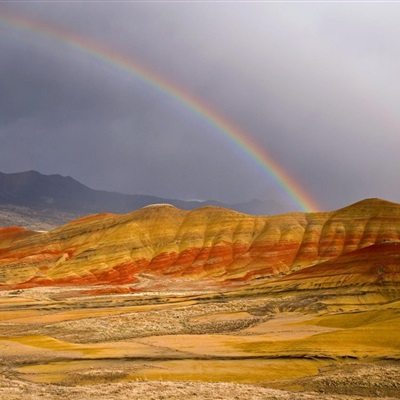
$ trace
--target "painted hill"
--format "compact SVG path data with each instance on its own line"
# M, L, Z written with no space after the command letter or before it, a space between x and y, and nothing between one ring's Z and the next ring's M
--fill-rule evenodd
M182 209L192 210L205 205L221 206L252 214L271 214L282 212L281 206L273 201L263 201L255 200L244 203L228 205L212 201L187 201L175 199L165 199L154 196L140 195L130 195L91 189L72 178L59 175L43 175L35 171L27 171L18 173L5 174L0 172L0 226L20 225L30 229L41 230L49 230L85 215L104 212L121 213L128 213L151 204L168 203Z
M99 214L81 218L49 232L33 232L14 227L0 229L0 356L2 363L0 398L28 398L34 392L52 399L61 397L121 398L121 393L144 399L150 393L160 399L165 397L164 381L173 381L167 398L212 398L216 394L214 385L204 397L190 382L209 384L213 381L247 383L242 398L318 398L322 400L366 398L399 399L400 339L395 333L400 329L400 205L377 199L368 199L336 211L310 214L292 213L268 217L256 217L217 207L205 207L188 212L169 205L150 206L125 215ZM238 386L224 386L219 393L226 399ZM265 392L255 395L264 386L292 392ZM70 388L70 392L61 393L59 388Z
M320 213L291 213L268 217L256 217L217 207L205 207L191 211L180 210L170 205L153 205L126 215L98 214L76 220L50 232L44 233L20 232L10 240L13 230L0 232L0 289L8 289L60 285L100 285L114 285L112 290L123 292L145 290L159 286L168 288L212 287L220 290L241 287L267 287L273 279L275 288L320 287L329 283L330 287L343 285L347 282L358 285L390 281L399 284L398 243L400 239L400 205L377 199L368 199L336 211Z
M262 289L269 288L273 293L308 294L319 292L328 293L334 290L336 298L341 297L341 303L350 305L355 302L365 304L380 303L400 298L400 242L380 242L339 256L328 261L299 270L277 279L264 285Z

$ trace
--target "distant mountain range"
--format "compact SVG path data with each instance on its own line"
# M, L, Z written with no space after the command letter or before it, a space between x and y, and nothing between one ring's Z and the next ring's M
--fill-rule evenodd
M44 175L36 171L23 172L6 174L0 172L0 226L20 225L30 229L50 229L84 215L106 212L115 213L126 213L134 211L148 205L166 203L185 210L192 210L204 206L219 206L249 214L262 215L281 214L284 210L280 204L274 201L267 201L253 200L245 203L233 204L226 204L214 201L188 201L176 199L168 199L139 194L131 195L92 189L72 178L59 175Z

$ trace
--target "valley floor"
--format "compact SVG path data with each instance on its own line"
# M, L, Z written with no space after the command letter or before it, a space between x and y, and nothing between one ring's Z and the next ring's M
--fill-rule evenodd
M70 387L30 383L19 380L1 379L0 384L0 399L5 400L19 400L23 399L36 400L68 399L73 400L130 400L135 399L158 400L179 400L183 399L192 400L240 400L244 399L249 400L362 400L372 400L378 397L339 395L332 395L312 392L306 393L293 393L285 391L270 389L256 386L230 383L180 382L171 382L155 381L128 383L103 384L78 387ZM398 397L385 397L386 400L398 399Z
M373 302L372 295L349 298L315 292L294 294L289 296L266 294L261 289L246 293L212 295L208 293L194 292L84 296L85 290L68 288L38 288L0 292L0 400L31 399L216 399L336 399L400 398L400 301Z

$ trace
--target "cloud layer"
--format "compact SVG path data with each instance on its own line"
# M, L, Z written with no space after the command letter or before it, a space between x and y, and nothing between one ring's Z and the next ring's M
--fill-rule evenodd
M55 3L1 3L0 14L31 20L93 40L141 63L200 100L246 133L269 153L323 209L337 208L366 197L378 197L400 202L399 179L400 118L396 107L400 102L398 71L400 63L400 27L398 23L400 4L388 3ZM241 150L202 118L182 104L134 76L88 54L43 34L0 23L0 171L7 172L35 169L43 173L58 173L71 176L94 188L186 199L212 199L234 203L254 198L279 200L287 204L288 210L298 208L284 191Z

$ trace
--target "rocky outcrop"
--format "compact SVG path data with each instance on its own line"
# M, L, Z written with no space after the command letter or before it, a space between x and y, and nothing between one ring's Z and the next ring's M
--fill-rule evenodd
M377 199L368 199L337 211L318 213L291 213L268 217L256 217L217 207L205 207L191 211L184 211L169 205L149 206L135 212L123 215L99 214L79 219L47 233L25 233L13 237L12 230L2 238L0 230L0 289L7 289L59 285L130 285L141 287L148 282L167 280L208 281L223 286L246 284L260 278L288 276L300 278L302 273L317 274L337 269L339 265L350 265L353 257L364 257L367 252L389 247L385 243L400 242L400 205ZM120 290L130 292L131 288Z

